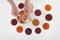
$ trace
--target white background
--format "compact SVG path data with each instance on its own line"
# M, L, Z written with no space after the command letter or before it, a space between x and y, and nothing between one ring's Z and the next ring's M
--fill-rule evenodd
M0 40L60 40L60 0L31 0L32 5L33 3L34 10L39 9L42 11L42 15L38 17L35 16L33 11L32 15L31 13L31 18L33 19L37 18L38 20L39 18L40 24L36 27L33 26L31 22L24 24L20 24L19 22L16 26L12 26L10 22L11 20L12 19L17 17L13 17L11 14L11 7L9 3L8 4L7 0L0 0ZM52 14L53 18L52 21L48 22L50 25L50 26L49 30L45 30L42 28L42 24L45 22L47 22L44 18L47 13L48 15L48 13ZM16 32L16 28L18 25L22 25L24 29L22 33L18 33ZM52 6L52 10L48 12L44 9L45 4L51 4ZM32 34L30 35L26 35L24 31L25 31L26 27L27 29L28 27L32 29ZM34 32L35 28L39 27L42 29L42 30L40 34L37 34ZM21 2L25 3L23 2L26 0L15 0L13 1L17 4L16 5ZM34 16L33 17L33 15L34 15Z

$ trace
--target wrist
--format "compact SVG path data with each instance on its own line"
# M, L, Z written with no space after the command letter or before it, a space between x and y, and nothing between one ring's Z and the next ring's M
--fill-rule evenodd
M12 0L6 0L10 3L12 3L14 1Z

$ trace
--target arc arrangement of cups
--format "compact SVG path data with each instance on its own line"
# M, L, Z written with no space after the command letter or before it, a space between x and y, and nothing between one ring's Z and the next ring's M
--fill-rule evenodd
M30 19L30 22L32 22L32 25L37 26L40 24L39 19ZM50 24L48 22L44 22L43 25L41 25L44 30L48 30L50 28ZM38 16L36 17L41 16L42 16L41 13L42 15L42 11L40 9L36 9L34 12L35 16ZM23 31L24 30L22 25L18 25L20 26L17 26L16 31L18 33L22 33ZM52 6L50 4L46 4L44 8L47 12L52 10ZM52 19L52 15L50 14L46 14L44 18L45 18L46 21L51 21ZM13 19L11 20L11 24L14 26L18 24L19 20L18 22L18 17L17 19ZM26 28L25 31L26 34L29 35L33 33L31 28ZM36 27L34 31L35 31L36 34L40 34L42 31L40 27ZM24 3L19 3L18 7L19 9L23 9L24 7ZM23 14L24 13L24 9L23 11L20 11L20 14ZM20 24L24 24L26 23L22 23ZM43 20L44 20L44 19L43 18Z

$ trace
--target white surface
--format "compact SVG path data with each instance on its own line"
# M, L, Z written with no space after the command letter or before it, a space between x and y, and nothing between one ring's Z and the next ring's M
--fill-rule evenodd
M0 40L60 40L60 0L31 0L31 2L34 6L34 10L39 9L42 11L42 15L39 17L38 18L40 20L40 24L37 26L40 27L42 30L41 34L37 35L36 33L35 35L34 29L37 27L34 27L31 23L31 22L24 24L17 24L16 26L12 26L10 23L11 19L16 18L12 16L11 13L11 7L9 3L5 0L0 0ZM44 19L44 17L47 13L51 13L53 16L53 20L51 22L47 22L51 25L49 30L47 30L47 31L42 29L42 24L47 21ZM15 30L18 25L23 25L24 30L23 31L22 33L17 33L16 30ZM44 9L44 5L47 4L47 3L52 5L52 10L49 12L48 12ZM33 30L32 34L28 36L29 35L26 35L24 31L25 31L26 27L27 29L28 27L32 29ZM24 0L15 0L15 2L16 4L20 2L24 2ZM33 19L37 18L34 14L31 16L32 18ZM34 15L34 16L33 17L33 15Z

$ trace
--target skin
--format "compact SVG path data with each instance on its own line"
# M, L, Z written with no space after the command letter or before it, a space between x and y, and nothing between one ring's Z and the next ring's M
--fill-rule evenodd
M10 4L12 8L12 11L11 12L13 16L17 16L18 14L18 10L14 2L12 1L14 0L7 0Z
M26 19L28 19L28 18L33 11L33 7L31 3L30 4L30 0L25 0L24 12L24 16L25 14L24 18L26 16L25 20Z
M33 7L31 3L30 4L30 0L25 0L24 11L24 16L19 15L18 9L17 8L14 2L12 1L14 0L7 0L10 4L12 8L12 15L15 16L20 16L20 19L23 19L22 21L25 20L26 21L29 17L30 15L33 11ZM24 18L22 18L22 17L23 17Z

